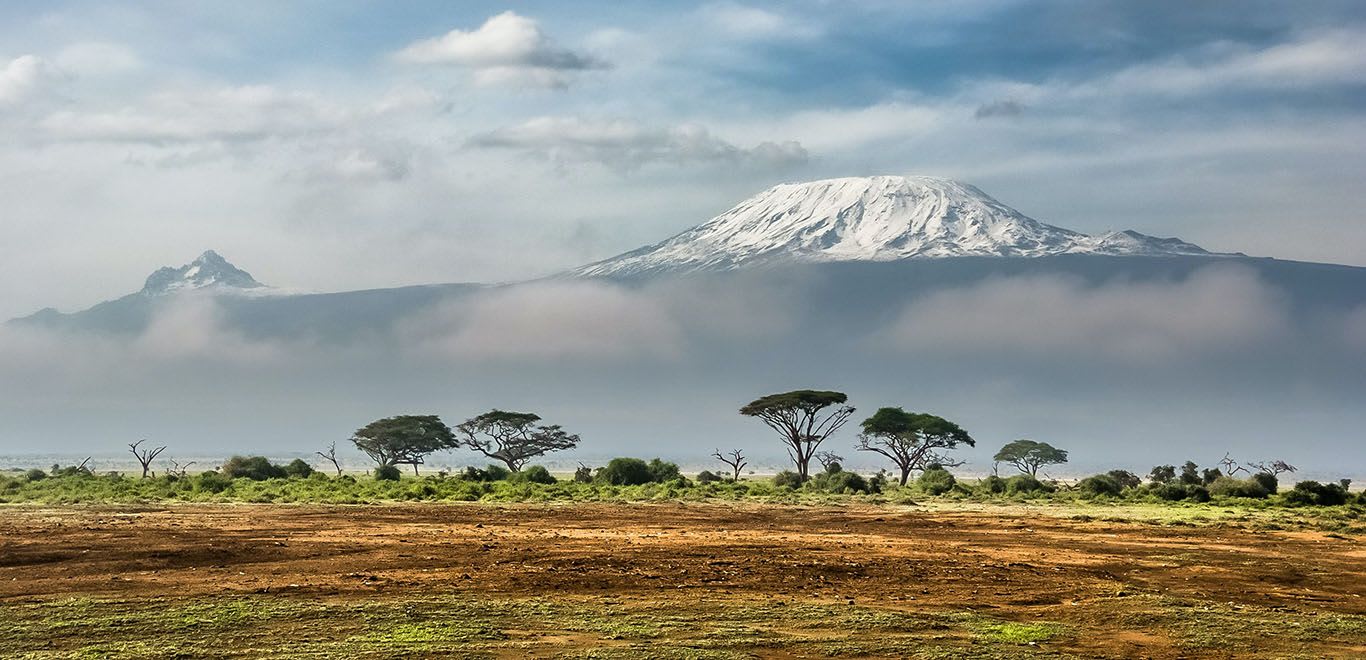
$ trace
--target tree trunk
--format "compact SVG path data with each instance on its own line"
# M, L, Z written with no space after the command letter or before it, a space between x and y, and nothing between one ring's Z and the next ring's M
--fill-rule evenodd
M804 484L809 478L809 458L802 458L797 461L797 466L800 479Z
M418 464L417 462L413 462L412 464L414 471L415 476L419 476Z
M904 487L907 485L908 480L910 472L910 467L902 466L900 474L900 485Z

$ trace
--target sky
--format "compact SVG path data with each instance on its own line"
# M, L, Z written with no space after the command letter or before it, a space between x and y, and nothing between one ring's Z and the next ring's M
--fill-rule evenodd
M213 249L264 283L289 292L332 292L426 283L523 282L663 240L777 183L847 176L912 173L962 179L1037 220L1089 233L1126 229L1187 240L1214 251L1366 266L1366 4L1359 2L1237 2L1054 0L699 2L108 2L0 2L0 320L52 307L71 312L139 290L149 273ZM375 418L411 411L457 421L494 407L535 411L585 437L584 460L656 452L697 466L717 445L744 447L771 466L783 457L763 426L734 412L758 394L807 387L845 389L864 413L889 404L946 415L978 435L969 470L986 470L994 447L1024 436L1073 448L1077 470L1121 466L1143 472L1154 462L1288 459L1326 477L1365 475L1366 305L1352 270L1281 277L1247 263L1143 281L1119 276L1100 282L1067 273L986 278L928 292L813 274L784 279L746 272L720 282L624 284L546 280L452 296L402 316L333 329L350 297L292 308L320 325L269 337L293 317L207 296L170 297L153 305L145 330L113 337L0 325L0 454L113 454L136 437L172 445L172 456L220 457L245 450L307 455ZM1306 290L1296 282L1346 282L1348 291Z
M958 2L469 2L247 2L8 2L0 7L0 317L11 318L50 306L69 311L136 290L150 271L215 249L268 284L317 292L431 282L518 280L547 274L668 237L777 182L873 174L930 174L963 179L1038 220L1087 232L1126 228L1188 240L1212 249L1300 260L1366 265L1366 185L1366 6L1358 2L1237 3L970 0Z

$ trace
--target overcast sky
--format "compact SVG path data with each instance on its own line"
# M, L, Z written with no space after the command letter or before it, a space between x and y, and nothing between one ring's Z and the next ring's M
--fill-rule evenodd
M1184 238L1212 249L1306 260L1366 265L1366 2L1019 2L1008 0L739 3L443 2L364 2L177 2L6 2L0 12L0 318L26 314L46 305L70 310L136 290L150 271L214 248L267 284L330 291L425 282L509 280L541 275L661 239L708 218L777 181L888 173L944 175L967 180L1034 218L1086 232L1124 228Z

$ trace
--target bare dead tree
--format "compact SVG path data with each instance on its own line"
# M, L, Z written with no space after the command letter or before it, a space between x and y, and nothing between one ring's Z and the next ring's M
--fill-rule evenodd
M831 451L819 451L814 456L821 465L823 470L828 471L831 466L843 462L845 458Z
M86 457L80 464L76 466L76 471L80 471L91 472L89 465L93 457Z
M142 477L147 479L149 472L151 463L160 454L165 451L166 446L161 446L154 449L139 449L139 446L147 440L143 439L129 444L130 450L141 466L142 470Z
M170 458L169 460L171 467L168 473L180 478L184 478L187 474L188 468L196 463L194 460L183 464L179 463L176 459Z
M1264 462L1250 462L1246 463L1260 472L1276 476L1280 474L1298 471L1296 467L1282 460L1273 460Z
M326 453L319 451L315 453L324 459L332 463L339 477L342 475L342 469L336 454L336 444L334 440L329 446L329 448Z
M1225 456L1219 462L1221 468L1227 476L1232 476L1239 472L1248 472L1247 469L1231 458L1230 453L1226 452Z
M732 450L723 455L718 448L712 456L730 467L733 474L733 481L739 482L741 472L747 463L742 450L738 449Z

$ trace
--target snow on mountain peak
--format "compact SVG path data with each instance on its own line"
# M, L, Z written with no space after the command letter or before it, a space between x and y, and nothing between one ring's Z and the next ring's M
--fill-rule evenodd
M236 267L213 250L208 250L190 263L179 267L162 267L148 277L141 293L145 295L163 295L181 291L209 289L214 290L245 290L262 289L266 286L258 282L248 273Z
M1128 230L1092 236L1042 223L1004 205L974 186L948 179L922 176L873 176L776 185L714 218L663 242L574 270L576 275L593 276L736 269L745 266L807 261L882 261L963 256L1027 257L1074 253L1116 255L1209 255L1205 250L1177 239L1160 239Z

